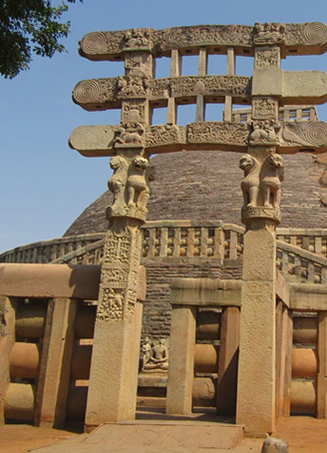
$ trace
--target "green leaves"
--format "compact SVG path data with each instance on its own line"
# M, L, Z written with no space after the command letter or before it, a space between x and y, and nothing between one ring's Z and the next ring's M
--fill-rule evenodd
M20 71L29 69L29 65L32 59L32 53L42 56L51 57L57 52L61 53L67 49L59 42L61 38L65 38L69 35L70 22L62 23L60 21L62 14L68 10L68 5L64 2L59 7L53 7L50 0L0 0L0 74L6 78L13 78L18 75ZM75 0L66 0L70 3L75 3Z

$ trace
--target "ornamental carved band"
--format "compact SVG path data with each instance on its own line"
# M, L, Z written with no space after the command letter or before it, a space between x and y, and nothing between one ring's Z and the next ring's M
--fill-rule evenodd
M137 298L137 288L140 256L141 236L138 226L130 223L123 219L116 219L112 223L106 235L102 268L97 318L101 321L121 321L133 318L134 309Z
M111 79L107 79L85 80L78 83L73 92L73 98L74 102L86 110L102 110L114 108L121 108L123 100L129 98L134 99L141 98L147 98L151 101L164 101L171 97L178 99L183 98L191 98L199 94L206 96L232 96L241 102L249 98L251 93L251 78L242 76L183 76L176 78L170 78L149 80L138 76L121 76Z
M321 22L312 23L288 24L267 23L263 24L258 23L254 26L236 25L207 25L173 28L161 30L147 29L137 29L125 31L107 32L93 32L86 35L81 42L80 55L92 60L116 60L128 51L133 51L141 50L150 52L156 56L162 55L166 56L174 49L192 49L205 46L211 46L213 52L220 52L216 50L220 47L221 53L225 53L224 48L232 46L242 51L247 50L251 52L255 46L278 44L285 54L295 46L301 46L300 53L305 54L323 53L320 48L327 45L327 26Z
M147 150L155 153L185 150L211 149L246 152L247 145L256 146L270 145L276 146L279 152L288 153L293 153L303 150L314 151L322 153L327 151L327 124L320 121L306 121L298 122L294 121L280 122L269 120L269 114L261 113L255 116L263 120L257 120L252 124L220 122L207 122L191 123L184 127L169 124L147 127L144 132L144 145ZM70 138L70 144L72 148L77 149L83 156L113 156L115 152L117 130L121 126L86 126L75 129Z

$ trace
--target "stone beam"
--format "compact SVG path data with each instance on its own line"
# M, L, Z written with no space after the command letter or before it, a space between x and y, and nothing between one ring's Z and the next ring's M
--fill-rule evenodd
M322 153L327 151L327 123L319 121L289 121L291 122L276 123L273 127L262 124L261 133L256 130L254 132L250 124L227 122L205 122L191 123L183 127L169 124L146 127L143 136L145 149L149 153L164 153L185 150L217 150L246 152L248 145L255 146L268 146L275 145L279 153L291 154L301 151ZM77 150L85 157L111 156L116 154L115 144L117 133L122 127L118 126L82 126L75 129L72 133L69 143L72 148ZM129 131L124 138L128 140L136 139L133 132Z
M183 76L168 78L148 80L144 88L144 80L138 76L120 76L116 78L94 79L84 80L78 83L73 92L73 101L88 111L94 111L121 108L123 101L127 99L135 99L147 97L150 102L166 106L169 98L175 98L178 104L185 103L185 97L188 103L195 103L198 95L205 96L208 102L224 102L224 96L232 96L234 103L250 103L251 85L251 77L239 76Z
M224 280L204 278L181 278L173 281L171 288L171 305L183 306L185 305L190 306L233 306L240 307L242 282L234 280Z
M309 284L289 284L289 289L290 309L298 311L327 311L327 285Z
M289 24L271 23L261 24L257 23L253 26L237 25L206 25L170 28L162 30L147 29L143 28L109 32L93 32L86 35L80 43L80 55L91 60L98 61L104 60L115 61L124 60L124 54L129 51L151 51L155 57L170 56L172 50L178 49L182 55L198 54L201 47L206 47L209 54L227 54L227 47L234 47L236 55L253 56L254 52L254 46L278 44L284 58L288 55L312 55L325 53L327 49L327 28L325 24L317 22L312 23Z
M327 102L327 74L322 71L271 71L255 70L252 85L252 77L238 76L183 76L171 78L155 79L149 81L146 90L143 85L143 79L137 76L122 76L115 78L93 79L80 81L76 86L73 92L73 101L87 111L95 111L121 108L124 100L148 97L149 102L160 106L166 106L169 98L174 98L178 104L195 103L198 95L204 96L207 103L223 103L225 96L232 96L234 104L250 103L250 95L255 95L279 96L280 105L321 104Z

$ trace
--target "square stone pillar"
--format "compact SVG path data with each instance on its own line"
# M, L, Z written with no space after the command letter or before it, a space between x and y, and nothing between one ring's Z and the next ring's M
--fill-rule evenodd
M194 353L196 338L196 312L197 308L193 306L173 306L172 313L170 345L169 368L168 376L166 406L166 413L173 415L188 415L192 413L192 395L194 375Z
M104 422L115 422L134 419L136 407L137 383L142 314L142 305L140 301L145 299L145 267L139 267L142 235L137 220L118 218L111 222L106 238L94 338L85 424L85 429L89 431Z
M240 337L240 345L238 379L237 412L236 423L245 425L245 431L252 434L271 433L275 430L275 396L276 390L275 373L276 359L275 355L276 345L275 333L276 327L276 298L275 294L276 252L275 223L272 219L250 219L244 238L243 269L243 280L241 304Z

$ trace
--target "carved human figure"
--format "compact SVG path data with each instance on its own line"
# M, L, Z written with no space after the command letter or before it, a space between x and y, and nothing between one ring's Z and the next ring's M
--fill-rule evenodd
M146 178L146 171L148 167L149 163L147 159L140 156L138 156L133 159L131 166L131 171L130 175L127 180L128 207L136 207L141 209L145 209L150 195L150 190L147 183Z
M282 156L274 152L272 152L267 158L264 163L262 167L262 179L261 184L263 199L263 204L265 207L270 206L275 207L273 208L279 207L280 203L281 195L281 183L284 179L284 175L283 160Z
M253 131L249 137L250 143L273 143L277 141L277 140L274 128L274 122L269 120L264 120L266 121L255 121L253 124Z
M158 344L154 346L153 347L151 351L151 355L149 360L147 364L144 365L143 369L146 370L151 370L156 369L167 370L168 368L168 349L165 345L165 339L160 339Z
M142 360L143 368L149 361L151 356L151 352L152 346L150 342L148 335L145 339L144 343L143 343L141 348L142 350Z
M127 180L128 170L128 162L123 157L119 156L113 156L110 160L110 166L114 171L113 175L108 182L109 189L113 192L114 196L114 202L111 210L122 209L126 206L125 199L125 189Z
M241 186L243 194L244 203L244 207L252 207L257 206L257 202L259 190L260 182L260 164L255 158L248 154L242 156L240 160L239 166L244 172L244 178L241 183Z

